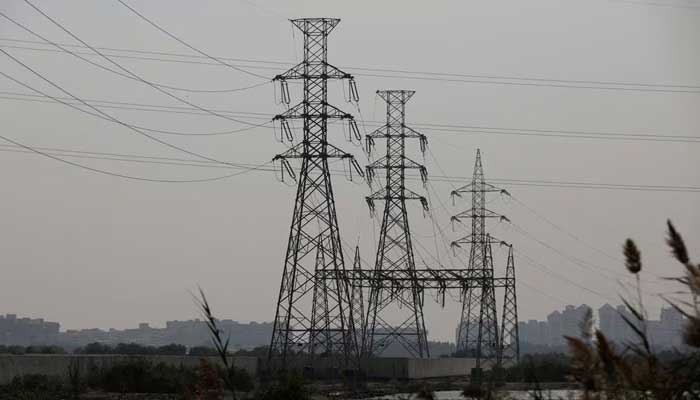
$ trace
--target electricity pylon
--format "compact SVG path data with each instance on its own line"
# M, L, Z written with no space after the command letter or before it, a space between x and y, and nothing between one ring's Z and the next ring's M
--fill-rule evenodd
M385 202L375 265L375 274L379 277L378 271L404 270L409 272L414 284L396 283L390 285L378 277L370 287L367 311L366 334L363 347L363 356L377 356L392 343L397 342L415 357L429 357L423 313L423 294L415 282L415 263L406 205L406 200L419 200L427 211L427 200L423 197L405 187L405 172L410 169L417 169L425 183L427 176L426 168L406 156L405 139L414 138L419 140L423 152L427 141L425 136L406 126L405 121L405 104L413 95L415 91L399 90L389 90L376 92L387 103L386 124L366 137L368 150L372 149L375 139L386 139L386 155L367 166L367 178L370 185L376 170L385 169L385 186L365 199L374 214L374 200L381 200Z
M501 334L500 338L501 342L501 364L505 366L514 364L518 362L520 352L519 343L518 320L516 286L513 246L509 244L505 281L506 279L501 328Z
M328 103L327 85L329 79L348 79L353 97L358 93L350 75L327 63L327 38L340 19L319 18L293 19L292 24L303 33L304 47L304 60L284 73L273 78L281 83L283 101L289 103L287 80L303 80L303 100L275 118L290 137L288 119L303 119L303 140L273 159L279 161L282 171L295 176L288 160L301 159L301 168L298 178L297 192L274 321L269 358L281 358L281 369L287 368L288 359L293 355L303 358L308 368L312 359L317 356L332 358L333 366L347 365L358 356L358 349L353 322L349 285L339 277L328 280L318 277L318 271L334 275L345 269L328 160L335 158L344 159L362 176L361 170L351 155L328 143L327 130L329 119L347 120L354 132L358 132L353 117Z
M350 286L350 290L352 310L354 321L354 327L356 331L355 337L358 344L358 349L361 351L366 336L365 313L365 306L363 288L360 282L351 281ZM359 246L356 246L353 264L353 272L357 273L361 273L362 269L362 263Z
M499 326L497 318L494 281L493 261L491 244L504 244L486 232L486 219L491 218L508 219L503 216L485 208L487 192L508 193L504 190L485 182L480 150L477 149L476 159L471 183L452 192L453 197L471 192L472 204L471 208L453 217L453 221L471 219L471 234L452 243L453 246L470 245L469 259L467 267L467 275L475 283L463 293L462 314L458 327L457 352L465 356L476 358L475 372L480 373L482 369L500 366L502 344L499 338Z

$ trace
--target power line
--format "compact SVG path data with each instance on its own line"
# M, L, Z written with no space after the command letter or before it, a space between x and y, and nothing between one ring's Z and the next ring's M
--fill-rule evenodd
M116 0L121 4L147 23L176 41L181 44L205 57L215 61L222 65L226 66L240 72L253 76L264 79L269 81L270 79L265 76L245 70L227 63L206 53L184 41L160 26L121 0Z
M348 67L356 70L365 71L387 72L394 73L448 77L471 78L494 79L520 81L532 81L556 83L599 85L625 86L635 87L639 86L653 88L671 88L700 89L700 85L685 85L669 84L624 82L614 81L578 80L572 80L516 76L492 75L484 75L457 73L438 72L426 71L414 71L402 69L374 68L358 67Z
M700 192L700 187L690 187L659 185L640 185L575 182L524 180L494 179L494 181L499 181L508 182L512 185L543 187L579 188L588 189L625 190L644 191L685 192ZM113 122L126 127L157 142L191 155L211 161L222 163L227 163L198 154L163 141L145 133L133 126L125 123L101 111L83 100L76 97L69 92L43 76L3 50L0 49L6 55L26 68L39 77L70 96L74 99L98 112L100 115L81 109L75 105L49 95L22 82L2 72L0 74L21 85L46 97L82 112ZM445 176L440 178L439 181L448 182L462 182L469 179L462 177L451 177Z
M215 159L186 149L172 144L140 130L135 127L115 118L91 105L83 101L59 85L50 80L29 66L2 49L0 49L2 53L41 79L57 89L98 113L96 114L83 110L77 106L56 98L38 89L36 89L21 81L1 71L0 74L20 85L28 89L53 99L69 107L94 116L100 115L106 117L106 119L112 122L123 126L138 134L163 145L190 155L207 160L226 164L226 162Z
M438 124L428 124L414 123L415 126L423 126L423 128L433 132L461 134L473 134L506 135L538 137L563 138L572 138L602 140L633 141L667 142L672 143L700 143L700 137L688 136L676 138L670 135L617 134L598 133L580 134L571 134L567 132L550 134L548 133L534 133L527 129L518 130L517 128L486 128L483 130L456 125L451 126L442 124L435 126Z
M531 180L520 179L516 180L495 178L490 181L499 182L514 186L521 186L551 188L580 189L613 190L659 192L677 192L700 193L700 187L690 186L673 186L651 185L637 185L615 184L584 182L570 182ZM433 176L433 181L452 183L459 183L468 182L470 178L453 176L439 177ZM418 179L414 176L413 179Z
M435 133L472 134L493 134L540 137L574 138L631 141L645 141L679 143L700 143L700 137L696 136L680 135L646 134L639 133L632 134L607 131L603 132L598 132L582 130L563 130L503 127L463 124L414 123L413 125ZM182 114L205 115L209 113L197 112L197 108L178 106L171 106L92 99L85 101L107 103L109 108ZM196 133L185 133L174 131L167 131L148 128L141 129L162 133L186 135L222 135L240 132L249 129L245 128L220 132ZM216 109L211 109L218 114L227 114L232 115L245 114L265 116L265 118L250 116L245 118L252 119L261 119L270 120L270 114L266 113L247 112ZM46 97L34 95L10 92L0 92L11 95L7 100L22 100L13 98L11 96ZM378 126L382 124L378 121L364 121L362 125ZM268 125L268 123L258 124L247 122L253 128Z
M133 124L128 124L141 130L157 133L179 136L215 136L236 134L250 131L259 128L273 129L271 118L265 118L249 116L246 118L261 119L266 122L259 123L242 128L222 131L208 131L195 133L151 128ZM198 112L178 111L173 107L150 105L142 105L146 107L138 107L138 103L119 102L99 100L88 100L84 99L87 103L91 103L97 107L127 110L159 112L194 115L206 115ZM0 99L32 102L49 103L53 104L56 100L43 100L44 96L0 91ZM70 102L76 103L72 98L55 96L55 98ZM81 111L97 117L104 119L102 116L80 109ZM147 107L157 107L152 109ZM10 95L2 95L10 93ZM242 114L248 113L238 112Z
M0 138L21 148L66 164L94 172L107 175L134 180L151 182L172 183L183 183L206 182L225 179L240 175L257 170L268 170L263 168L271 163L269 162L263 163L236 173L216 177L190 180L171 180L144 178L116 173L87 166L67 160L61 158L38 149L38 148L31 147L16 141L0 135ZM550 274L556 278L607 300L612 301L604 295L598 292L580 285L560 274L548 267L538 262L521 252L521 257L525 258L530 265L547 270ZM525 285L530 287L534 289L531 285Z
M609 0L607 1L615 2L631 4L643 5L655 7L663 7L683 9L692 9L696 10L700 9L700 6L687 5L667 3L655 2L646 1L628 0Z
M576 287L584 291L588 292L608 301L615 302L603 294L595 290L586 287L568 278L564 275L560 274L555 270L533 259L525 254L520 250L518 251L519 257L518 257L521 261L524 260L528 264L534 267L547 271L549 276L553 277L572 286Z
M100 152L81 150L76 150L52 147L36 146L30 146L33 148L51 154L63 157L69 157L129 162L144 163L148 163L178 166L187 166L207 168L242 169L249 169L256 166L255 164L245 163L236 163L220 164L215 162L184 158L130 154L110 152ZM0 151L7 152L12 152L27 153L28 151L13 145L4 145L0 144ZM258 169L271 172L275 171L272 167L264 169Z
M597 269L598 272L594 271L592 272L601 274L606 277L612 279L627 278L633 280L631 276L626 275L622 273L618 273L607 268L586 262L578 258L569 255L541 240L519 226L511 222L510 223L515 229L524 236L538 243L544 247L554 252L560 256L578 266L587 270L592 271L592 268ZM655 282L644 280L645 283L656 284ZM605 272L609 273L614 275L607 275Z
M140 81L132 76L110 68L90 60L71 50L62 45L50 40L12 18L0 11L0 15L23 30L51 45L83 61L103 70L131 80ZM162 84L150 81L153 85L168 89L193 93L221 93L242 91L259 87L271 83L270 81L233 89L225 89L207 90L186 88ZM85 54L92 55L92 53L82 53Z
M607 190L640 191L679 192L700 192L700 187L690 186L674 186L652 185L639 185L617 184L600 183L578 182L565 182L549 181L527 180L491 179L494 181L498 181L516 186L544 187L588 189Z
M676 93L699 94L700 90L655 89L647 88L623 87L599 86L589 85L589 86L570 84L539 83L533 82L517 82L495 81L488 81L476 79L440 78L433 77L413 76L403 76L380 74L374 73L370 74L366 73L356 73L355 76L365 76L383 78L393 78L415 80L420 80L444 82L457 83L473 83L482 84L537 87L563 88L574 89L589 89L596 90L619 91L647 92L666 93Z
M149 86L163 94L180 102L196 108L207 113L232 121L248 125L253 125L245 121L239 120L223 115L214 112L210 110L206 109L154 85L137 74L126 68L87 43L71 31L44 12L28 0L24 0L24 2L31 6L35 10L59 28L76 40L86 46L106 60L121 70L137 79L141 82Z
M106 104L111 105L129 106L140 107L133 110L153 111L157 110L180 111L192 111L196 109L190 107L153 104L133 102L129 102L108 100L83 98L84 101L98 105ZM269 113L246 111L215 109L216 112L238 116L244 116L247 118L256 119L254 118L271 120L273 115ZM0 91L0 94L11 96L19 96L33 98L44 98L45 96L30 94L16 92ZM59 99L71 101L72 98L56 96ZM201 113L196 115L202 115Z
M163 183L193 183L208 182L226 179L257 170L272 162L267 162L255 167L249 168L242 171L221 176L205 178L184 180L176 180L158 179L142 177L117 173L92 167L62 158L32 147L2 135L0 135L0 139L29 151L68 165L76 167L96 173L132 180Z
M663 84L657 83L611 81L603 80L573 80L487 74L471 74L427 71L415 71L403 69L376 68L364 67L344 67L348 69L367 72L354 73L357 76L450 82L455 83L467 83L526 86L598 90L650 92L667 93L686 93L695 94L700 93L700 85ZM227 60L259 64L284 65L292 65L288 62L254 59L220 57L216 60ZM168 52L158 52L98 47L107 50L177 57L192 57L186 55ZM202 64L202 62L157 58L133 57L121 55L112 55L112 57L121 57L155 61ZM274 66L256 65L250 65L245 68L266 70L275 68ZM20 42L18 39L0 38L0 40ZM42 51L41 49L25 48L27 50ZM208 66L218 64L206 62ZM34 43L31 41L21 41L23 42Z
M521 277L519 277L517 283L516 281L516 285L522 284L524 285L536 293L537 293L552 300L553 300L563 303L561 304L566 304L568 301L561 298L557 296L552 295L552 294L542 290L531 284L529 284Z
M541 220L545 222L552 227L561 232L565 234L576 241L605 256L616 262L621 263L624 261L621 258L610 255L609 253L598 248L590 244L571 232L553 222L548 218L542 215L527 205L517 198L511 195L510 197L519 205L527 210L536 217Z
M207 57L196 55L180 53L159 51L153 51L134 49L129 49L110 47L95 46L95 48L102 50L137 54L154 55L176 57L194 59L209 59ZM223 60L242 62L253 62L267 64L277 65L277 67L291 65L292 63L288 62L269 60L254 60L241 58L223 57L216 57ZM7 41L19 43L34 44L43 44L42 42L31 40L4 37L6 38L0 37L0 41ZM86 48L88 47L76 44L61 43L63 47ZM182 60L162 59L150 59L148 60L171 62L178 62ZM209 65L221 65L218 63L205 63ZM27 48L30 50L41 50L39 49ZM112 55L115 57L121 57L118 55ZM95 54L91 53L84 53L87 54Z
M582 130L545 129L525 128L497 127L478 125L469 125L465 124L459 125L449 124L419 123L413 125L420 125L430 129L441 130L441 128L459 128L465 130L470 130L475 132L488 131L482 133L509 134L524 134L536 136L542 136L565 137L576 135L576 137L591 138L604 138L607 136L625 138L633 140L656 139L660 138L666 140L676 139L685 140L700 141L700 136L648 134L646 133L620 133L607 131L605 132Z
M93 99L87 99L83 98L83 100L96 106L121 110L140 111L161 112L175 114L198 115L208 115L198 111L193 108L174 106L117 101ZM47 96L34 94L20 93L16 92L0 91L6 100L15 100L45 103L53 103L53 101L47 100L41 100ZM218 110L221 114L227 114L239 116L243 115L245 118L271 121L269 114L248 111ZM53 96L56 98L70 102L75 100L69 97Z
M154 159L164 161L156 163L161 164L215 168L231 168L248 167L251 165L246 164L227 162L223 164L217 161L201 161L193 159L188 159L148 156L113 153L92 152L66 149L39 147L45 151L73 152L101 156L106 156ZM640 191L657 192L677 192L700 193L700 187L669 187L666 189L659 189L657 185L638 185L635 189ZM428 185L436 194L431 182L460 183L466 182L470 178L462 177L449 177L438 175L432 175ZM521 180L520 186L527 186L542 187L538 184L529 182L538 182L538 180ZM593 187L582 187L588 189L621 190L626 190L629 188L605 187ZM337 176L344 175L344 171L340 170L331 170L332 174ZM439 196L436 196L441 206L449 215L449 212ZM447 240L443 228L437 225L443 240ZM413 180L421 179L417 176L407 176L406 179ZM271 168L267 172L277 172L277 169ZM561 187L568 188L573 187L563 185ZM589 185L589 183L582 182L578 184L584 184ZM574 186L573 188L581 188L581 186ZM120 159L119 161L132 161ZM551 185L546 187L559 187ZM508 181L500 179L498 181Z

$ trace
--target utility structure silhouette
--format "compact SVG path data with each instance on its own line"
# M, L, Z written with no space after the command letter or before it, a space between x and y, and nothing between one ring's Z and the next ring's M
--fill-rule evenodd
M508 246L508 257L506 266L505 285L505 289L500 336L501 346L501 364L505 366L512 365L518 362L520 353L519 344L518 319L515 270L513 248L512 244Z
M473 283L463 293L461 318L458 326L457 345L457 352L465 356L476 358L475 373L480 373L483 368L497 368L503 365L504 357L508 360L517 360L519 356L517 322L517 302L515 286L515 274L512 246L491 236L486 229L486 220L494 218L509 221L506 217L485 208L487 193L500 193L508 195L508 192L485 181L480 149L477 150L472 182L451 192L453 197L471 193L472 207L452 217L453 221L471 220L471 234L452 242L453 247L470 246L466 277ZM509 246L509 252L505 279L500 279L502 285L496 285L492 252L492 244ZM502 318L500 327L498 321L495 288L498 286L505 288Z
M366 176L370 186L376 170L384 170L385 186L365 199L374 215L375 201L385 201L374 270L375 268L377 278L370 287L362 351L364 356L376 356L394 342L400 343L413 357L428 357L429 353L423 314L424 293L416 282L417 278L406 204L406 200L419 200L426 211L428 206L427 199L405 187L406 170L417 169L424 183L427 178L426 167L406 157L406 139L418 139L423 152L427 142L425 136L405 125L405 104L416 92L407 90L388 90L376 92L386 103L386 124L366 136L367 150L371 151L376 139L386 139L386 154L366 167ZM393 272L404 271L413 282L407 285L396 282L388 287L379 277L381 272Z
M303 140L273 159L280 162L283 178L285 173L295 176L289 160L297 159L301 161L296 197L278 299L269 355L270 360L275 360L276 368L286 369L291 355L301 360L302 367L309 367L314 357L327 357L336 366L348 365L359 353L353 324L351 295L346 281L339 278L339 272L345 270L328 159L343 159L362 176L362 171L351 155L328 143L327 134L328 119L349 120L351 130L360 138L352 116L329 104L327 89L329 79L349 79L350 92L356 101L357 93L352 76L327 63L327 36L339 24L339 19L319 18L291 19L292 24L303 33L304 60L273 80L280 82L283 102L289 103L288 80L303 80L303 100L273 119L280 122L284 135L292 139L288 121L294 119L303 120Z

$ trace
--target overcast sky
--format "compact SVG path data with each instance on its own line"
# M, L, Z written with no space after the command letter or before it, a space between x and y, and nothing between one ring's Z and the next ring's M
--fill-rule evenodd
M128 0L129 4L193 46L218 57L293 63L302 55L300 33L294 32L288 18L328 16L343 19L329 40L329 62L357 76L361 112L343 101L343 86L331 83L332 101L364 121L363 134L384 118L384 104L374 94L377 89L412 89L417 93L407 106L408 123L513 128L511 132L532 133L536 130L602 132L700 137L700 5L684 0L628 1L595 0L403 1L304 1L236 0L224 1ZM194 318L198 314L188 291L202 285L220 317L246 321L272 320L296 188L263 171L205 183L153 183L107 176L5 146L0 151L2 272L0 280L0 311L61 322L63 328L126 328L147 321L162 327L166 320ZM636 238L644 254L644 292L653 318L663 302L657 295L677 288L656 278L681 274L663 243L666 218L671 218L683 234L696 261L700 258L700 192L579 189L500 183L514 198L490 197L488 208L508 216L514 224L491 222L491 233L515 245L520 319L542 318L566 304L618 302L627 281L619 250L626 237ZM426 164L430 175L470 176L477 146L483 153L486 177L502 179L700 187L700 143L572 137L569 132L555 137L502 134L484 128L471 133L420 128L430 142L426 159L412 151L413 158ZM44 98L0 76L1 134L27 145L68 150L189 159L195 158L124 128ZM65 53L27 49L57 50L0 18L0 48L82 99L189 108L144 84L99 69ZM35 1L37 6L91 45L109 48L197 55L141 20L115 0ZM149 81L201 91L253 86L265 80L202 59L109 50L115 61ZM448 216L468 207L467 201L451 202L452 184L435 180L428 188L433 209L431 219L415 204L409 209L420 265L463 266L463 253L454 258L443 243L467 233L457 226L452 231ZM158 139L219 160L259 165L285 149L266 126L228 135L192 137L154 134ZM370 193L366 184L333 177L341 234L350 247L359 241L365 260L375 258L374 226L363 198ZM220 93L171 92L200 107L237 112L232 117L259 124L282 110L269 83L249 90ZM248 126L210 115L104 108L105 113L129 123L161 130L203 133L243 128ZM184 180L222 176L238 170L65 157L70 161L98 169L151 179ZM79 44L21 0L7 0L0 3L0 11L51 40L67 44ZM453 340L460 305L449 301L445 311L431 303L425 312L430 339ZM54 96L67 96L0 53L0 71ZM394 72L368 72L361 67L485 76L403 80ZM269 78L287 69L285 64L230 61ZM348 142L338 126L329 133L332 142L368 163L360 148ZM647 91L581 88L600 85L572 81L638 83ZM497 272L505 265L504 251L494 250ZM548 79L552 81L490 79L494 76ZM292 100L299 100L300 86L290 85ZM87 55L90 60L116 69L102 58ZM414 191L427 192L417 181L408 182ZM444 231L444 238L432 223L433 219Z

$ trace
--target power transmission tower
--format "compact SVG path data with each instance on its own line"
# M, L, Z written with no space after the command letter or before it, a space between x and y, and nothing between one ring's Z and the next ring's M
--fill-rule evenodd
M387 103L386 124L366 137L368 150L372 149L375 139L386 139L386 155L367 166L367 177L370 184L376 170L381 169L385 170L385 187L366 198L371 211L374 212L374 200L381 200L385 203L375 265L376 279L370 289L368 304L365 341L362 354L369 356L378 355L392 343L396 341L415 357L428 357L429 353L423 315L423 293L416 284L415 263L406 205L406 200L419 200L427 211L427 203L426 199L405 187L405 174L408 169L417 169L425 183L427 176L425 167L408 158L406 154L405 139L414 137L420 141L420 147L424 152L427 141L425 136L406 126L405 121L405 104L414 95L414 91L399 90L377 91L377 94ZM388 285L379 278L379 271L407 271L414 282Z
M364 339L366 335L365 314L365 308L363 288L360 282L350 281L351 304L354 321L353 324L356 331L355 338L358 344L358 348L361 349L364 344ZM360 274L362 270L362 267L359 246L356 245L353 266L353 273Z
M467 275L475 284L464 291L461 320L458 326L457 352L465 356L476 358L475 378L479 378L483 367L491 369L500 366L502 344L499 338L499 329L496 306L492 250L490 245L503 243L491 237L486 230L486 219L491 218L508 219L503 216L485 208L487 192L508 193L504 190L485 182L480 150L477 151L472 183L451 192L453 196L471 193L473 207L453 217L453 221L471 220L471 234L452 243L455 246L470 245L469 259L467 267Z
M327 85L329 79L349 79L351 95L356 98L357 92L350 75L327 63L327 38L340 19L310 18L292 20L293 25L303 33L304 47L304 60L284 73L273 78L281 83L283 102L289 103L287 80L303 80L303 101L274 118L291 137L288 120L303 119L303 139L284 153L276 156L274 160L279 161L283 173L294 175L289 159L300 159L301 163L294 209L278 299L269 356L270 360L281 358L281 369L287 368L288 359L293 355L306 361L305 367L309 368L314 357L319 356L330 358L334 367L341 363L347 366L357 357L358 351L353 320L349 286L337 274L345 269L328 160L333 158L346 160L362 176L361 170L351 155L328 143L327 130L329 119L349 120L351 129L359 136L353 117L328 103ZM319 271L326 275L319 279ZM327 279L327 273L332 274L332 279Z
M518 319L515 270L513 250L513 246L509 244L508 251L508 256L506 268L505 285L505 290L501 328L501 364L505 366L514 364L518 362L520 353L519 344Z

